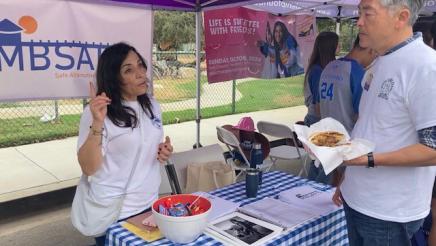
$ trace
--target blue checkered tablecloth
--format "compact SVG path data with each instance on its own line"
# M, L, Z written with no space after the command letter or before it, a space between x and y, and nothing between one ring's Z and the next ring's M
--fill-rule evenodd
M266 245L348 245L346 222L344 212L342 208L339 209L327 215L312 219L288 231L283 232L280 236L270 240ZM330 187L325 187L321 186L317 183L278 171L273 171L263 174L263 182L256 198L246 198L245 191L245 183L241 182L210 192L212 194L234 202L241 202L241 206L267 197L273 197L277 196L279 192L304 184L310 184L322 189L330 189ZM151 243L147 243L129 231L122 227L120 223L115 223L107 230L106 245L173 245L173 243L165 238ZM202 234L197 240L187 245L222 245L221 243L206 235Z

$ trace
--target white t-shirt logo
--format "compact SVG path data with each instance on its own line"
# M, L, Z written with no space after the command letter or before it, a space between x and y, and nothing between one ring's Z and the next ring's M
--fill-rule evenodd
M393 79L387 79L382 83L380 93L379 91L378 97L382 98L386 100L388 100L389 95L393 88L394 84L394 83Z

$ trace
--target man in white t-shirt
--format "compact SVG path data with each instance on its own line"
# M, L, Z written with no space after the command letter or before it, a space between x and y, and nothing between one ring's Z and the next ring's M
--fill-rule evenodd
M436 52L424 44L420 34L413 34L412 27L423 4L423 0L408 1L404 0L361 0L359 6L360 14L358 22L360 42L361 46L374 49L379 55L372 67L368 69L362 81L363 90L359 110L359 117L352 132L352 138L363 138L375 143L375 152L346 162L347 167L344 180L340 187L346 215L350 245L410 245L410 238L419 228L430 210L431 190L435 178L436 152L436 112L433 108L436 104Z

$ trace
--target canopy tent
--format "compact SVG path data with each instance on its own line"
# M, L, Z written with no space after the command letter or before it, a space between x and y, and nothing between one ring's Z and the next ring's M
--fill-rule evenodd
M278 14L314 14L319 17L329 17L339 19L357 17L358 13L357 6L360 0L284 0L276 1L254 0L109 0L113 2L132 4L147 5L153 9L191 11L196 13L196 83L197 87L196 94L197 99L196 116L197 131L196 134L196 142L195 146L199 148L200 142L200 78L200 37L202 29L201 23L202 19L201 12L205 10L230 7L243 6L248 6L256 9ZM436 12L436 0L426 0L424 12Z
M358 5L361 0L282 0L278 1L268 1L266 2L253 4L245 7L265 11L272 13L286 15L291 14L314 14L318 17L343 18L353 18L358 16ZM421 13L425 14L429 13L436 12L436 0L427 0Z
M197 12L202 12L200 11L216 8L232 7L237 6L253 4L263 2L266 0L109 0L112 1L117 2L141 4L145 4L150 6L154 9L177 10Z
M357 5L359 0L301 0L285 0L281 1L272 1L261 3L254 4L246 7L258 10L266 11L271 13L287 15L290 14L314 14L318 17L343 18L347 18L354 17L358 16L358 12Z
M340 25L340 20L358 17L358 5L361 0L282 0L278 1L271 1L244 6L252 9L264 11L276 14L286 15L295 14L314 14L318 17L334 18L337 20L336 25L336 31L339 35ZM430 15L434 12L436 12L436 0L429 0L425 2L424 7L420 13L424 15Z
M275 1L255 0L110 0L116 2L125 2L150 5L154 9L159 9L191 11L195 11L197 12L210 9L217 8L234 7L232 6L250 5L249 7L274 13L281 14L303 14L314 13L320 17L340 17L344 18L355 17L358 15L357 6L360 0L279 0ZM436 12L436 0L426 0L424 11L431 12Z

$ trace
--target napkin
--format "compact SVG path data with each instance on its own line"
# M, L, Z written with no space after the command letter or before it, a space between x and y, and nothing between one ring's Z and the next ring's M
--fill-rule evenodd
M373 151L375 148L375 144L365 139L350 139L350 137L344 126L337 120L328 117L308 127L303 125L294 124L294 128L299 140L309 148L323 167L326 174L328 174L341 164L345 160L349 160L366 154ZM332 147L318 146L309 141L310 136L314 133L325 131L336 131L344 134L346 142L350 142L350 144Z

